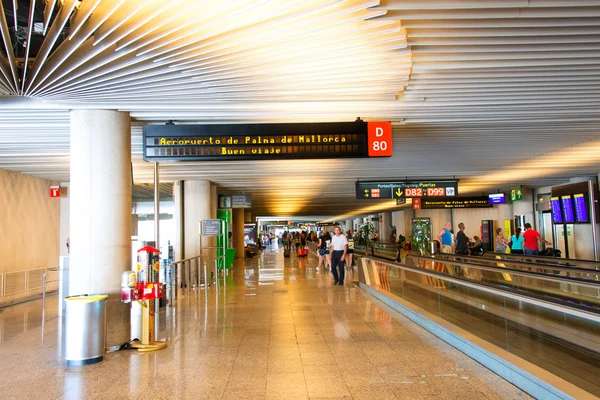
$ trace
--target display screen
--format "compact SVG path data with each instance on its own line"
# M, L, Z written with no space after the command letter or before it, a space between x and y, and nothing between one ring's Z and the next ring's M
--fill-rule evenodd
M391 143L380 138L372 143L376 149L367 149L369 133L374 126L375 134L386 132L381 123L356 121L333 123L299 123L204 125L164 125L152 124L144 126L143 135L143 153L145 161L218 161L272 159L356 158L374 156L391 156Z
M576 222L581 223L589 223L590 221L588 211L586 198L584 194L574 194L573 199L575 208Z
M574 223L575 221L575 217L574 213L572 197L569 195L565 195L567 196L561 196L561 200L563 211L563 217L564 223Z
M496 193L492 194L489 194L489 198L490 204L503 204L506 202L506 198L504 193Z
M551 197L551 208L553 221L555 224L559 224L564 223L563 215L562 214L561 209L560 198L558 197Z

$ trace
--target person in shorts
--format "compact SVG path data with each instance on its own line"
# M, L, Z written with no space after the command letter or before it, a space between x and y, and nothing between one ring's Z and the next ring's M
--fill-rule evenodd
M351 269L352 267L353 261L354 247L354 243L352 233L350 230L347 230L346 235L346 237L348 241L348 248L346 253L346 257L345 261L346 269Z
M319 263L317 267L317 272L322 263L327 271L331 266L331 256L329 247L331 242L331 236L325 229L319 239L318 247L319 259Z
M452 227L450 223L446 223L438 235L438 239L440 243L442 253L450 254L454 254L454 240L453 235L451 231Z

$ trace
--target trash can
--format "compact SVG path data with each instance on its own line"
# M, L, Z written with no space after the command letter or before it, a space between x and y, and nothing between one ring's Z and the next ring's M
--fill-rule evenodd
M102 361L106 348L106 303L107 295L79 295L65 298L66 306L66 343L65 356L68 366L79 366L93 364Z
M440 253L440 245L439 241L435 240L431 240L429 244L429 248L431 255L434 255Z

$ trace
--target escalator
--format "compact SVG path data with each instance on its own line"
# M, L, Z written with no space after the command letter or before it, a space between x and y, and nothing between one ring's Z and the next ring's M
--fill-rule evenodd
M438 257L408 256L404 264L365 256L359 272L361 284L391 298L401 299L422 309L481 339L539 367L596 396L600 396L600 383L597 378L600 372L600 285L594 271L578 268L552 265L546 266L525 262L475 257L471 261L463 256L446 255Z

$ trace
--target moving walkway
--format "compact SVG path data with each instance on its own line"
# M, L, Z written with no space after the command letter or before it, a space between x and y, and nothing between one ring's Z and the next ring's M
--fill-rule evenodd
M492 346L507 352L560 378L574 390L581 389L595 396L600 396L600 383L597 378L600 373L600 287L595 270L489 258L446 255L434 257L424 256L408 256L404 264L373 257L363 257L359 266L360 285L369 292L401 304L407 304L432 315Z

